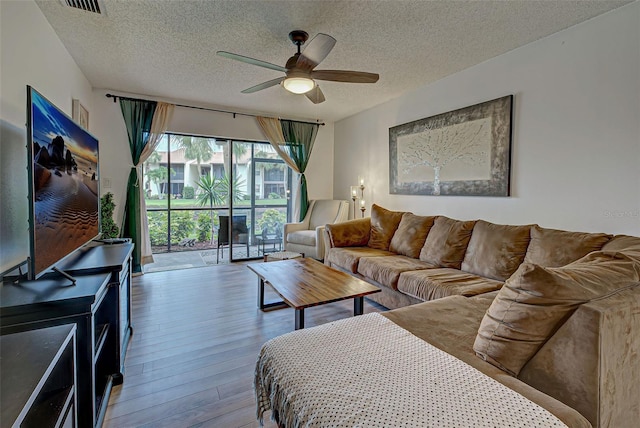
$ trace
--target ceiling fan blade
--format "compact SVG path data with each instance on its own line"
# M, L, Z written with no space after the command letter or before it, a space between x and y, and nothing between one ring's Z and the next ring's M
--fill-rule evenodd
M254 86L241 91L243 93L252 93L271 87L276 85L282 82L285 78L284 76L279 78L278 78L264 82L260 84Z
M378 81L380 75L374 73L340 70L316 70L311 72L311 76L313 79L329 81L356 83L374 83Z
M324 33L318 33L308 44L301 53L297 61L296 66L304 70L311 70L319 64L329 53L333 48L336 43L336 39Z
M325 97L323 93L318 85L316 85L312 90L306 93L305 92L306 97L310 100L315 104L317 104L321 103L325 101Z
M232 53L224 51L218 51L217 55L227 58L250 64L278 71L285 72L288 70L284 67L256 59Z

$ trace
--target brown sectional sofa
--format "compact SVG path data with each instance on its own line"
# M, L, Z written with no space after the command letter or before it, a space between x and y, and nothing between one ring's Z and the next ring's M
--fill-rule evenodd
M595 427L634 427L640 419L640 266L640 238L630 236L572 232L541 228L536 225L497 225L482 220L460 221L441 216L419 216L409 213L389 211L374 205L371 217L327 226L325 232L325 263L379 286L383 292L367 296L386 307L399 309L385 313L386 317L420 338L462 360L546 408L571 426L582 426L571 414L576 410Z
M380 287L382 291L368 297L390 309L453 295L472 296L501 289L504 282L525 262L550 267L562 266L577 260L591 252L599 250L614 237L603 233L581 233L542 228L536 225L499 225L481 220L461 221L441 216L417 216L411 213L389 211L374 204L371 217L330 225L325 230L325 264L343 270Z

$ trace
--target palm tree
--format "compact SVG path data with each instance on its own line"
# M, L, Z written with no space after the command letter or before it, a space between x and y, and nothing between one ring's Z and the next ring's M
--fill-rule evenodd
M235 165L236 173L237 174L238 163L239 159L247 153L248 149L249 148L247 143L234 142L233 145L233 152Z
M151 176L148 174L151 170L151 165L159 163L161 160L161 156L159 152L153 151L144 163L144 173L147 179L145 185L145 190L148 192L150 189Z
M170 169L165 166L161 166L150 170L146 173L148 180L151 180L154 184L158 185L160 183L166 182L168 178L169 174L173 175L177 174L172 168Z
M195 160L198 168L198 177L201 173L201 164L205 161L209 161L213 155L213 150L210 144L210 140L207 138L187 136L173 136L175 143L176 141L178 147L185 150L185 159L191 160Z
M152 164L159 163L161 159L161 156L159 152L157 151L153 151L149 156L145 162L147 164Z
M237 172L238 164L240 158L246 154L249 148L249 143L233 142L230 140L217 140L216 143L217 145L222 146L223 152L223 165L225 172L225 174L229 174L227 160L229 159L230 153L229 146L232 145L232 149L236 172Z
M228 202L228 196L230 185L233 186L233 202L239 202L244 200L245 193L243 189L245 185L245 180L236 176L230 182L229 175L226 175L220 180L223 184L226 192L225 197Z
M215 228L213 212L214 205L229 205L229 195L230 183L228 174L219 179L208 175L205 175L196 183L200 191L198 192L197 201L200 206L209 206L211 212L212 230L211 241L212 245ZM233 186L233 202L238 202L244 200L244 192L241 187L245 184L244 180L236 177L230 182Z
M199 178L201 179L196 183L200 190L197 195L197 202L202 206L209 205L211 216L211 225L212 229L211 238L211 243L213 246L215 227L213 209L214 205L221 205L225 204L228 193L227 188L224 184L222 179L218 179L209 175L205 175Z

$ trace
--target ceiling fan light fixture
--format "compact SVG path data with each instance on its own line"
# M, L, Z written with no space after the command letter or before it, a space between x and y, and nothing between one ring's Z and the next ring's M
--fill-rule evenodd
M286 90L295 94L303 94L308 92L315 87L315 83L312 79L305 77L288 77L283 81L283 85Z

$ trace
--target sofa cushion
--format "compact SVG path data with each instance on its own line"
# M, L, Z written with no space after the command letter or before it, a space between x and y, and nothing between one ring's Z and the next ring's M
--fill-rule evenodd
M479 357L516 376L527 362L562 324L578 306L586 302L603 297L630 286L635 286L640 279L640 265L622 253L612 252L593 252L579 260L564 267L548 268L526 262L509 278L492 303L482 320L474 345L474 349Z
M425 301L432 300L454 295L460 295L468 297L497 290L502 286L502 282L489 279L455 269L445 268L439 268L425 270L405 272L401 273L398 280L397 287L399 291L411 296Z
M438 216L435 220L433 226L430 230L419 256L420 260L439 266L449 268L460 269L473 229L475 221L459 221L442 216Z
M372 248L382 250L389 250L389 246L392 238L403 216L404 212L391 211L374 204L373 203L371 214L371 228L369 240L367 245Z
M334 265L352 273L357 273L358 263L361 257L386 256L391 256L395 255L394 253L387 251L375 249L367 247L343 247L341 248L333 248L329 249L326 261L331 265Z
M464 271L500 281L504 281L513 274L524 259L530 239L530 233L531 225L518 226L500 225L478 220L475 225L461 268Z
M401 255L396 256L382 257L361 257L358 264L357 272L365 277L373 280L384 286L397 290L398 278L402 272L434 268L438 267L414 258Z
M616 235L608 242L602 247L602 251L609 251L622 252L626 255L632 258L640 263L640 237L637 237L625 235Z
M367 246L369 240L371 227L370 218L362 218L335 224L327 224L325 229L330 241L332 247L358 247Z
M536 225L531 228L531 241L527 250L524 262L531 263L546 267L557 267L566 265L581 258L592 251L597 251L601 249L603 245L611 239L612 235L601 233L590 233L574 232L542 228Z
M391 240L389 250L396 253L415 258L419 257L421 249L430 230L434 223L435 216L418 216L408 212L403 214L400 223Z
M602 247L602 251L610 251L619 252L636 251L640 252L640 237L637 237L625 235L616 235Z
M301 245L312 246L316 245L316 230L301 230L293 232L287 234L287 242Z

